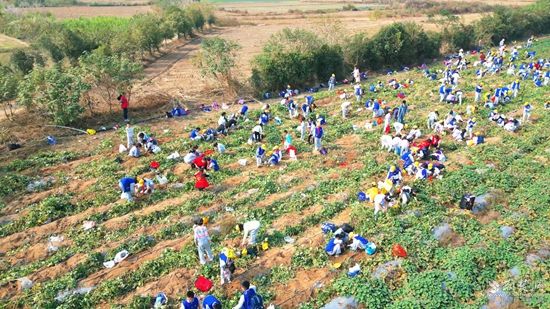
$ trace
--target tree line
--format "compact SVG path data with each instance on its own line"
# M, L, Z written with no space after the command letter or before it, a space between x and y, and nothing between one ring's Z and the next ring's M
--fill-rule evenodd
M43 115L55 123L64 125L75 123L86 109L92 114L101 103L111 110L118 92L128 92L135 81L141 77L143 70L141 63L142 57L159 51L165 41L181 37L190 38L194 32L202 31L205 26L213 24L215 20L211 7L199 4L192 4L184 7L176 6L164 6L157 13L140 14L130 18L108 17L101 17L58 20L48 14L28 14L19 16L0 10L0 32L30 43L30 48L17 50L13 52L7 65L0 65L0 102L3 106L6 116L11 116L13 100L33 111Z
M264 47L262 53L254 59L252 74L250 81L258 93L283 89L289 84L299 88L319 82L326 82L333 72L339 80L349 77L354 65L364 70L398 69L404 66L410 66L434 59L444 52L456 51L460 48L469 49L477 48L479 44L490 46L505 38L510 41L533 35L540 35L550 33L550 0L540 0L533 4L522 8L495 7L494 12L471 24L463 24L457 16L448 15L443 24L443 32L426 32L416 23L395 23L384 27L371 38L364 32L345 37L339 42L335 43L324 35L301 29L285 29L271 37Z

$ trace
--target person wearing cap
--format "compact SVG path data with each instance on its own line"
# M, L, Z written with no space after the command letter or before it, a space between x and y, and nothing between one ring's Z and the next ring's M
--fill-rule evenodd
M256 239L259 228L260 230L261 223L257 220L252 220L246 222L242 224L237 224L236 226L236 230L243 233L243 237L241 242L241 246L245 246L249 245L251 246L256 244Z
M333 73L329 79L328 84L328 90L330 91L334 90L336 81L335 77L335 73L334 75Z
M391 165L388 172L387 177L387 179L390 179L394 185L395 185L401 181L402 179L402 174L400 169L394 165Z
M367 194L368 201L373 202L374 202L374 200L375 196L379 193L379 189L376 183L374 181L372 184L371 182L371 186L366 192L366 196Z
M428 176L430 176L435 177L439 175L441 171L437 166L432 163L429 163L427 167Z
M358 83L357 82L354 86L354 94L356 98L356 102L361 102L362 98L362 94L363 92L360 84Z
M428 172L424 164L416 164L417 162L415 164L416 167L417 165L417 171L415 177L416 180L420 180L418 179L424 180L428 178Z
M472 139L473 134L473 130L476 125L476 118L472 118L467 121L466 128L470 139Z
M153 180L146 178L138 178L137 186L135 187L136 191L142 194L151 194L154 190L154 184Z
M476 85L475 94L474 102L476 103L480 101L481 99L481 93L483 90L483 84L480 83Z
M469 146L473 146L484 143L484 136L480 134L482 133L476 132L474 132L473 137L472 139L467 141L467 145Z
M522 119L525 124L529 119L531 114L532 107L529 103L525 103L523 109L523 114Z
M257 167L260 167L262 164L265 156L266 148L265 144L260 144L262 145L259 145L256 151L256 156L255 154L256 159Z
M512 84L510 88L511 88L513 93L513 97L516 98L520 89L520 80L518 79L516 79Z

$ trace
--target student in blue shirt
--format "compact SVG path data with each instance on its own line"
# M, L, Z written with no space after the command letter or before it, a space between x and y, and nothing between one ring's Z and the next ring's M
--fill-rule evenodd
M215 296L211 295L208 295L203 299L202 304L202 308L205 309L221 309L222 307L221 303Z
M240 113L242 116L246 116L248 111L248 106L245 104L243 104L243 107L242 105Z
M445 84L442 84L439 88L440 99L440 103L444 101L446 96L445 89L446 91L445 86Z
M186 297L187 295L186 299L183 299L181 303L181 308L184 309L199 309L199 300L195 295L193 291L188 291Z

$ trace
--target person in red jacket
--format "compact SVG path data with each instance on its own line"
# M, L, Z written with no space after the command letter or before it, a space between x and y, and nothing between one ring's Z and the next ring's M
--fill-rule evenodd
M117 99L118 99L121 105L122 111L123 109L123 115L124 121L128 122L128 112L129 102L125 94L120 94L122 95L119 95Z
M203 190L209 186L209 184L207 179L208 175L204 172L204 169L200 168L198 172L194 174L196 180L195 183L195 188L202 191Z
M209 162L210 160L209 158L204 156L205 155L202 155L194 159L193 163L197 169L208 169Z

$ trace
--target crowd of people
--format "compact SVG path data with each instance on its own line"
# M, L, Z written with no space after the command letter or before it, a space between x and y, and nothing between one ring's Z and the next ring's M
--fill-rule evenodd
M433 70L424 65L419 68L430 83L437 83L438 103L427 115L425 125L419 126L409 118L410 106L406 93L414 90L416 84L412 79L399 80L391 76L387 83L378 81L367 86L371 98L366 99L362 84L368 76L356 67L351 74L355 83L349 85L352 89L334 89L337 83L334 73L329 79L327 88L341 99L340 109L343 121L356 116L365 121L365 130L380 134L381 148L393 154L388 163L387 173L358 196L360 200L373 206L375 218L393 208L404 207L416 194L414 186L415 181L435 181L444 177L446 158L444 150L443 136L449 136L449 140L473 146L485 143L485 136L479 129L478 119L483 112L488 112L490 121L513 133L530 121L533 104L524 102L520 120L496 110L521 100L521 82L531 79L536 87L548 86L550 63L548 59L535 59L535 54L527 50L523 61L518 47L507 48L503 40L497 49L484 51L466 52L462 50L443 62L443 70ZM299 92L289 87L281 92L280 105L289 112L284 120L296 126L296 131L284 130L279 144L267 145L266 132L269 126L280 126L283 120L273 113L269 104L262 104L258 117L254 121L247 143L254 146L256 167L275 166L286 158L296 160L297 152L293 136L311 145L313 151L323 155L328 153L323 141L328 124L326 116L318 111L314 96L307 94L300 98ZM241 99L238 103L239 111L228 115L227 106L200 106L203 112L221 111L216 127L193 127L189 133L189 139L198 143L212 143L214 150L200 151L197 144L182 158L194 173L196 190L206 190L210 185L207 172L221 170L215 157L227 152L221 141L235 130L242 130L250 120L248 103ZM223 248L216 256L212 251L206 218L196 218L193 227L193 238L196 245L200 264L212 263L217 255L220 267L220 280L222 285L231 282L235 266L232 260L238 256L232 248ZM326 231L330 235L324 251L330 256L340 256L347 248L373 253L376 247L364 237L353 233L353 228L347 224L339 227L329 226ZM133 128L129 123L126 128L128 155L137 158L147 152L156 153L161 151L158 141L150 134L139 132L135 140ZM149 177L124 177L119 182L122 198L132 201L134 194L151 194L155 188L155 181ZM262 224L257 220L250 220L236 225L235 229L243 235L240 245L244 252L257 252L257 237ZM264 302L249 281L242 281L242 294L235 308L261 308ZM484 81L486 75L500 75L514 79L509 84L485 86ZM199 308L200 300L192 290L182 302L182 308ZM202 308L222 308L221 303L213 294L202 297ZM386 101L375 96L388 91L395 92L398 103ZM465 85L461 77L472 72L477 78L475 85ZM189 110L178 105L170 112L171 116L185 115ZM161 292L156 300L162 306L167 300ZM461 208L468 203L473 203L472 195L461 201ZM461 89L474 88L471 97ZM128 102L121 99L121 106L128 106ZM357 115L352 115L352 110L357 110ZM123 114L127 120L127 111Z

